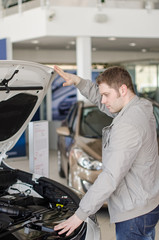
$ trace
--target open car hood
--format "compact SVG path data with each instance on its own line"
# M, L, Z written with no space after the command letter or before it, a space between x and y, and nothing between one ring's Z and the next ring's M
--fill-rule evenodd
M54 226L72 216L78 207L80 199L73 191L65 186L60 184L55 181L45 177L27 172L17 169L13 169L8 166L5 161L6 156L6 152L12 148L23 132L39 106L47 91L47 90L54 78L54 73L53 69L39 64L27 62L15 61L0 61L0 114L1 112L0 122L1 126L0 131L0 194L0 239L7 240L42 240L46 239L51 240L65 239L76 240L100 240L100 232L94 217L88 218L87 222L82 223L70 236L58 235L58 232L54 231Z
M53 68L47 67L43 65L37 63L21 61L9 61L0 61L0 111L1 115L0 120L0 161L6 157L6 152L10 150L15 144L26 128L30 120L31 120L42 101L47 91L55 76Z

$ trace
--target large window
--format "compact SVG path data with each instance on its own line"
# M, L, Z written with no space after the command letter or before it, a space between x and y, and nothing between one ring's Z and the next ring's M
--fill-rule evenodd
M140 63L136 63L124 64L124 65L129 72L131 74L135 89L136 93L140 96L148 98L152 98L151 99L156 101L159 102L159 65L157 62L153 64L151 62L147 63L142 62Z
M146 97L149 97L155 100L156 96L157 86L158 88L157 79L157 65L148 66L144 65L146 66L141 65L137 65L135 69L136 83L136 85L138 93Z

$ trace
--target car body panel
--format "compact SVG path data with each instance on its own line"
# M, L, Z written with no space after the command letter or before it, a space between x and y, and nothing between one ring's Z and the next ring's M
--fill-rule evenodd
M81 168L77 163L77 161L75 157L73 156L72 155L70 151L70 157L69 162L71 167L70 168L71 177L71 181L70 185L74 188L78 190L80 192L84 193L89 189L85 189L84 184L83 186L83 181L85 181L91 185L89 186L91 186L101 172L101 170L96 171L92 170L82 169Z
M86 138L81 136L75 136L75 140L78 144L79 148L80 147L89 154L93 157L99 160L100 161L102 161L102 142L101 138L99 139Z

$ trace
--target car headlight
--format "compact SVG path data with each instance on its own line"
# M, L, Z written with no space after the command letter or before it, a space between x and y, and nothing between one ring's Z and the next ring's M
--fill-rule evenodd
M74 149L74 151L78 164L82 167L89 170L101 170L102 168L102 163L100 161L96 160L88 155L83 151L80 149Z

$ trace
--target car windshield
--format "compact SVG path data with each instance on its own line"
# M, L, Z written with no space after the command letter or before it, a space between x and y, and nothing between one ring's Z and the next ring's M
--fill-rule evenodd
M85 137L92 138L101 138L102 136L102 129L105 127L110 125L112 121L112 118L108 116L104 113L100 111L97 107L93 106L89 107L84 107L82 108L82 112L80 124L80 135Z

